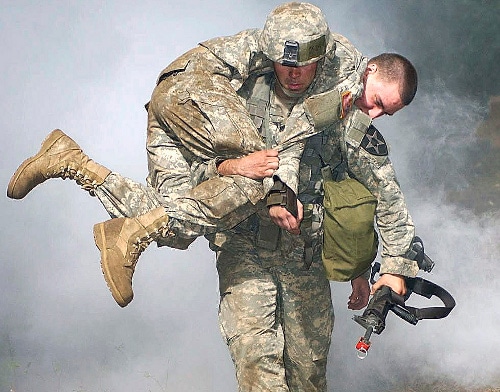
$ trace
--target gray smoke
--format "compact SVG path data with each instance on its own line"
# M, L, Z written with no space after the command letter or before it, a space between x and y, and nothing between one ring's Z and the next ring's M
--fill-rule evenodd
M384 51L396 51L410 58L419 70L420 84L415 103L392 118L375 122L391 147L391 155L418 231L437 266L430 275L421 275L447 288L457 300L457 307L445 320L423 320L415 327L389 314L385 332L375 337L367 359L357 360L354 346L364 330L351 320L354 313L345 309L350 285L332 283L336 322L329 367L329 391L402 390L401 385L447 380L469 387L500 383L500 362L496 356L496 344L500 339L497 303L500 282L496 275L500 222L497 208L473 208L482 198L483 188L472 188L474 197L465 204L450 196L466 191L481 178L477 163L487 155L491 167L498 160L489 143L478 139L474 130L488 114L488 97L500 94L497 67L499 56L499 3L494 1L355 1L316 2L324 9L333 30L346 35L368 57ZM112 299L101 276L98 251L92 240L92 224L108 218L97 202L73 185L50 180L22 201L0 199L2 230L0 267L0 391L104 391L127 390L170 391L233 391L237 389L231 360L217 328L218 295L214 256L201 238L188 252L151 248L142 256L134 281L136 297L130 306L121 310ZM23 159L35 152L44 136L56 126L72 135L95 160L140 182L147 176L144 143L146 116L142 105L148 100L158 72L174 58L202 40L262 25L267 14L278 2L227 3L185 2L178 4L149 0L139 3L124 0L118 4L91 1L69 4L50 0L38 6L27 0L3 5L0 20L2 39L0 122L2 129L0 184L5 188L11 175Z

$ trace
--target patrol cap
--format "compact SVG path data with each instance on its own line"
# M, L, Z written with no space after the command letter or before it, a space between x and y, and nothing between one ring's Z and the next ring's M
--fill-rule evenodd
M327 21L322 11L316 6L310 3L290 2L276 7L268 16L259 41L260 50L271 60L289 66L303 66L318 61L333 49L333 42L329 42L330 33Z

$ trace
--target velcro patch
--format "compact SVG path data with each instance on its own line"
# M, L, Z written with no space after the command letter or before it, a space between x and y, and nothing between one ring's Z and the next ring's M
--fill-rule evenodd
M388 155L388 150L387 145L383 137L377 129L371 124L361 142L360 146L369 153L373 155L380 156L384 156Z

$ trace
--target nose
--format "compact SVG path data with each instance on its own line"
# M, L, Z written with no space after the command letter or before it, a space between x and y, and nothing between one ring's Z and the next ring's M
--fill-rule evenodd
M300 76L301 72L299 67L290 67L289 72L289 76L293 78L296 78Z
M381 108L376 107L372 109L370 109L368 113L371 119L375 119L383 115L384 114L384 110Z

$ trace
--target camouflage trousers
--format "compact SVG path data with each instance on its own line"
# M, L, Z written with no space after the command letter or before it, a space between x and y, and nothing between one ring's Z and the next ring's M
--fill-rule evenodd
M217 252L217 267L219 276L220 298L219 319L221 331L227 343L235 367L240 392L326 392L326 367L334 319L329 281L326 279L319 252L315 252L314 261L309 269L304 268L304 252L303 241L283 231L278 249L273 251L257 247L253 235L249 233L232 234Z
M107 178L96 193L111 216L134 216L162 205L170 219L170 231L177 237L190 241L197 237L233 227L256 211L256 204L263 199L272 180L264 187L262 182L239 176L220 176L214 168L216 160L238 157L263 148L265 144L248 112L226 77L215 74L207 74L207 69L213 68L213 55L203 48L197 48L176 60L171 66L167 76L156 86L148 106L148 122L147 145L149 174L147 180L149 187L136 183L115 173ZM302 136L302 130L292 129L286 139L290 142ZM294 156L293 162L298 164L301 151L288 148L289 153ZM194 168L206 165L206 172L194 175Z
M197 237L233 227L256 211L256 203L264 197L263 182L240 176L219 176L214 167L215 158L237 157L262 148L264 144L250 118L245 125L243 119L246 111L237 96L228 96L221 93L208 78L202 78L202 74L185 71L168 77L158 84L148 105L148 122L147 147L149 172L146 186L113 172L96 190L96 194L111 217L136 217L162 205L170 219L169 224L172 237L158 240L158 244L184 249ZM211 105L187 93L193 89L200 89L201 85L210 99L225 102L225 107ZM221 110L228 119L223 122Z
M166 198L153 188L125 177L117 173L111 173L102 184L97 187L95 193L106 210L111 217L135 217L161 206L165 207L165 212L169 217L169 227L174 236L162 237L157 242L159 246L167 246L180 249L186 249L197 237L233 227L260 208L260 204L255 205L249 202L246 196L237 185L239 180L228 177L220 177L218 182L219 186L214 189L214 181L206 181L194 188L181 195L172 190L171 194Z
M251 119L246 117L247 124L243 124L246 111L235 92L233 97L223 94L214 82L199 73L184 71L163 79L155 89L148 107L148 124L147 145L149 173L146 186L113 172L97 190L96 194L112 217L134 217L162 205L168 217L171 237L159 240L159 244L185 249L196 237L233 227L256 211L256 205L265 195L262 182L239 176L219 176L215 169L215 158L237 157L262 148L264 144ZM195 89L205 91L204 98L210 101L224 102L225 106L208 104L195 94L190 96L188 92Z

